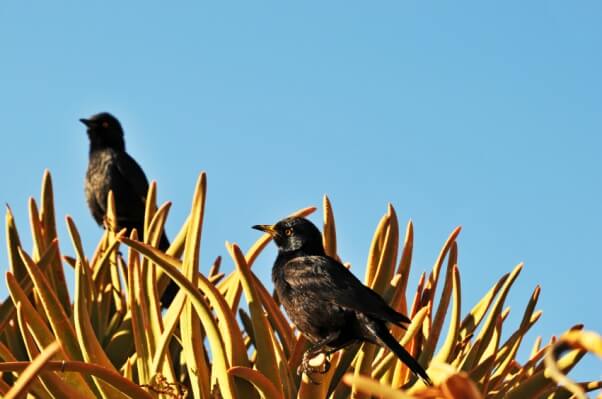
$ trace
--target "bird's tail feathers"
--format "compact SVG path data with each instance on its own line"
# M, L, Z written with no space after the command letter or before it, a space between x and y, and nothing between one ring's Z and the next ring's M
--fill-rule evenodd
M407 327L412 321L406 316L398 312L392 308L387 305L385 308L374 315L377 318L386 322L392 323L404 329L407 329Z
M423 380L425 384L431 386L433 385L432 381L425 370L411 354L407 352L405 348L398 343L396 339L392 336L384 323L376 322L371 326L378 341L380 341L379 344L387 347L396 354L396 355L405 365L409 367L411 371Z
M170 245L170 242L164 230L162 233L162 235L160 241L158 245L158 246L160 250L166 252Z
M163 308L168 308L171 304L175 298L175 297L179 291L179 287L178 286L174 281L170 281L162 295L160 300Z

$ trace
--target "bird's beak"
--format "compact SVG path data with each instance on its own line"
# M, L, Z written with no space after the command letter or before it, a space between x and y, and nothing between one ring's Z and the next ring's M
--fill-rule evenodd
M92 123L92 121L88 119L83 118L79 119L81 123L82 123L88 127L90 127Z
M273 237L277 234L276 230L275 230L273 225L255 225L251 228L265 232L269 234Z

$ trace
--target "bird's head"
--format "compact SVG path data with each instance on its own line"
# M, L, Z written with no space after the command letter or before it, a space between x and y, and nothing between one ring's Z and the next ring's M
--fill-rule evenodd
M266 232L271 235L280 251L287 252L302 251L309 255L323 255L324 251L322 241L322 236L319 230L312 222L307 219L298 217L290 217L280 221L273 225L257 225L253 226L254 229Z
M87 119L83 118L79 120L87 127L87 132L90 140L91 148L111 148L119 150L125 150L124 135L120 122L112 115L106 112L102 112L94 115Z

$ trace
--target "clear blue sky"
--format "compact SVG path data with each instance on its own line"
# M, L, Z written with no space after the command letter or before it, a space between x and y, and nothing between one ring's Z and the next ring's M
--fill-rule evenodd
M508 300L512 310L509 326L515 327L534 286L542 285L540 305L545 314L533 331L547 338L583 321L588 329L602 331L601 293L602 193L601 187L602 113L602 3L595 1L567 2L554 1L456 2L393 1L371 2L344 1L287 3L278 1L230 2L137 2L37 2L1 1L0 6L0 98L2 141L0 148L0 201L11 204L24 240L28 246L27 196L37 196L45 167L53 173L59 221L72 214L85 240L88 255L101 234L84 202L83 181L87 160L87 136L78 118L110 110L125 126L127 149L158 184L160 201L174 201L167 234L173 236L189 209L194 183L200 170L208 171L208 204L202 251L205 272L215 255L225 255L224 240L238 242L245 249L259 236L250 225L272 222L298 208L320 203L323 193L332 198L339 230L340 254L362 276L372 233L388 202L396 207L402 226L412 217L416 231L413 286L418 272L430 269L445 238L457 224L464 227L459 239L464 312L502 275L522 260L527 264ZM273 247L258 260L257 271L267 282L274 253ZM589 359L578 372L580 378L600 378L600 363ZM0 245L0 270L7 269L5 244ZM73 253L61 222L62 249ZM537 334L530 334L528 348ZM0 294L7 294L2 281Z

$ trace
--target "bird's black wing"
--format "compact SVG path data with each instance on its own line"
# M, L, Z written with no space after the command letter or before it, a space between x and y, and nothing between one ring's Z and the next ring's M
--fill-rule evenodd
M114 192L118 216L120 223L139 224L142 226L144 218L146 197L149 185L143 170L134 159L125 152L116 154L113 172Z
M409 323L410 319L394 310L375 292L361 283L351 272L340 263L328 256L301 256L288 261L284 267L283 276L288 284L305 293L315 293L321 299L345 308L368 315L380 320L397 324Z

